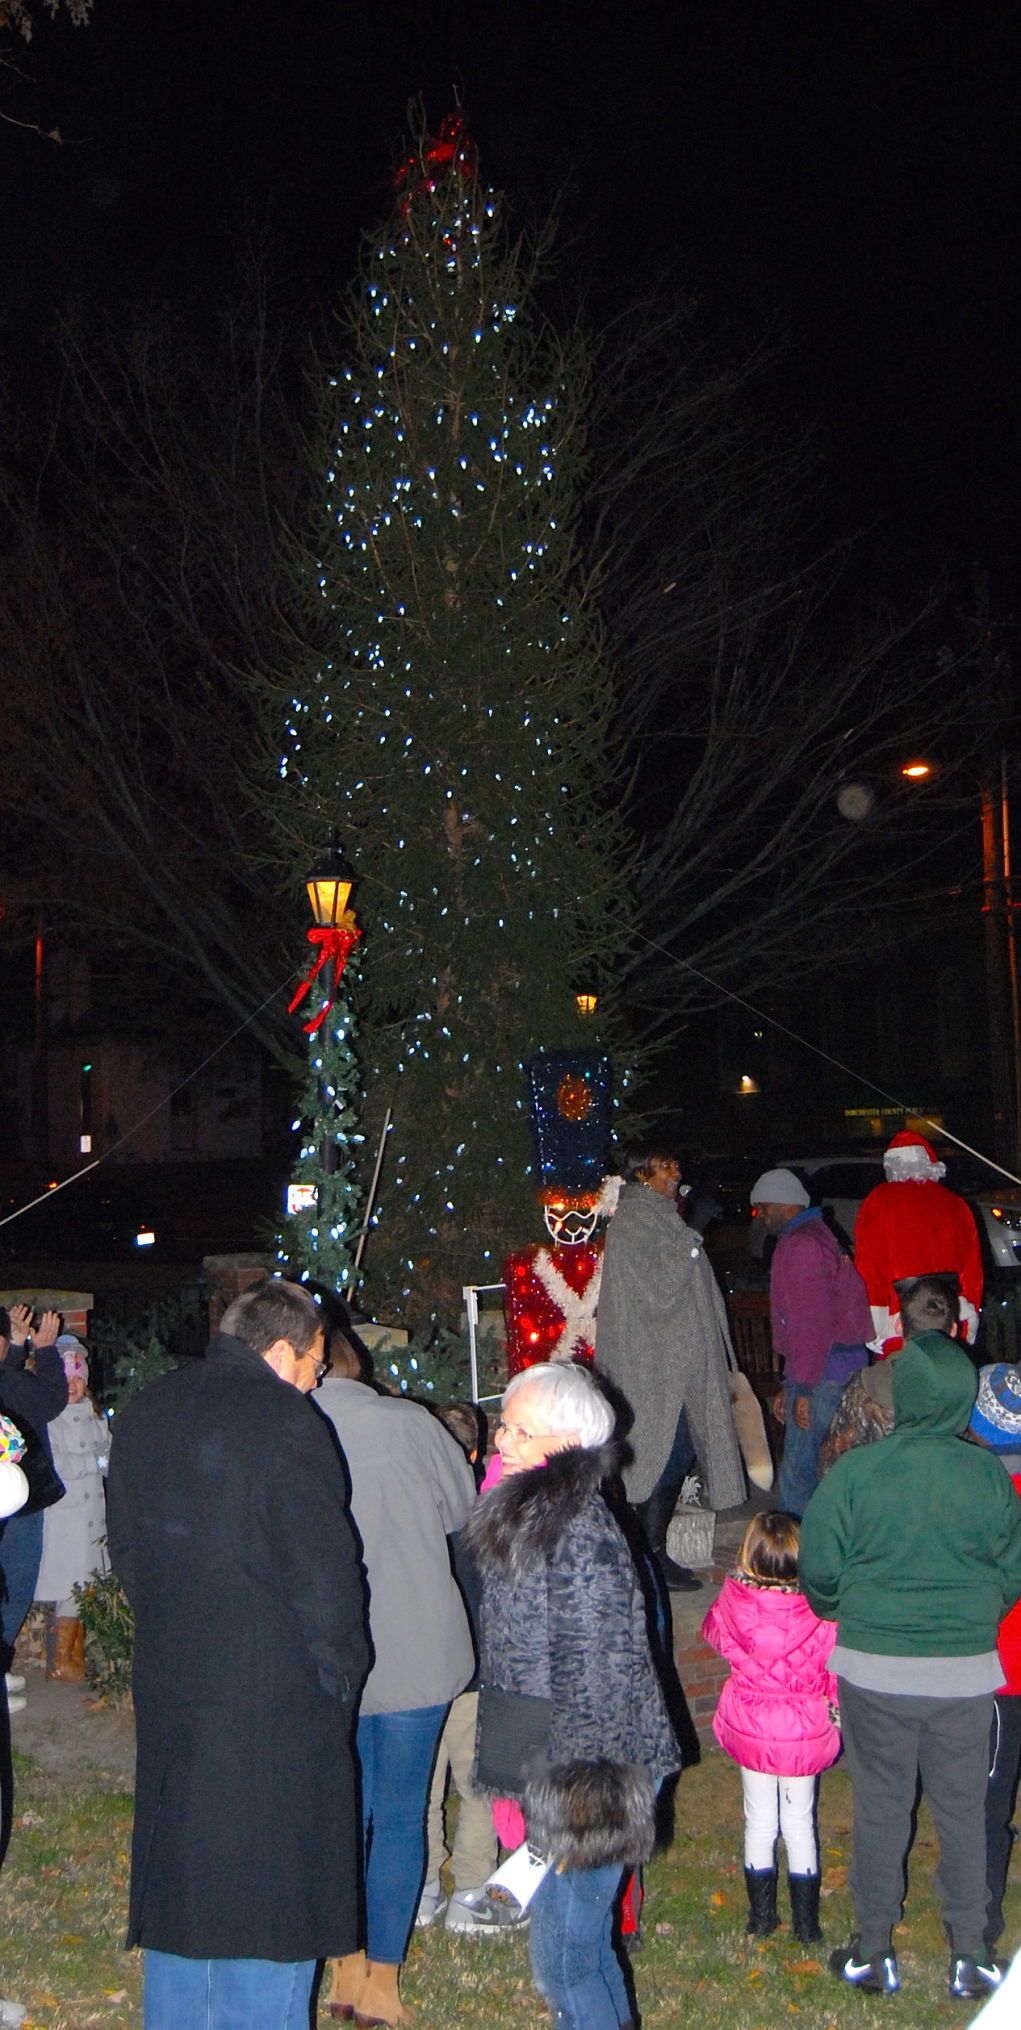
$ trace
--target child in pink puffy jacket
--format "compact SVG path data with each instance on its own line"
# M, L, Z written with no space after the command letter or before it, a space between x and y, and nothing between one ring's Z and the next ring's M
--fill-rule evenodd
M750 1908L747 1932L766 1936L777 1928L777 1839L782 1834L786 1847L793 1937L806 1943L820 1939L819 1914L820 1877L815 1811L818 1774L835 1760L841 1744L835 1705L837 1686L827 1663L836 1638L836 1624L816 1617L798 1586L798 1522L789 1514L768 1511L753 1519L745 1533L736 1570L705 1618L702 1635L732 1666L712 1723L718 1742L740 1767L744 1799L746 1883Z

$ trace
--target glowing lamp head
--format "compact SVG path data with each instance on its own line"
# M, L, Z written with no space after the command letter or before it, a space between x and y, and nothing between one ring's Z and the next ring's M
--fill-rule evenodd
M581 992L575 995L577 1010L582 1017L587 1017L594 1014L598 1005L598 997L592 993Z
M911 780L924 780L933 774L933 768L930 762L919 759L903 764L899 773L905 778Z
M335 926L341 923L348 905L354 878L339 846L335 843L307 880L307 891L315 923L320 926Z

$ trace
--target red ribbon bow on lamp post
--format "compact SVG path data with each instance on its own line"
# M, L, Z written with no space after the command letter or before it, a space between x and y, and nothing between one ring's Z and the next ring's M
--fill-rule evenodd
M307 977L303 979L288 1006L288 1013L293 1012L308 992L324 966L332 963L334 970L330 990L322 1008L313 1020L302 1025L309 1036L316 1034L333 1005L335 983L340 977L352 950L361 937L361 932L356 923L352 912L347 912L339 925L314 925L305 933L311 945L320 947L319 956Z

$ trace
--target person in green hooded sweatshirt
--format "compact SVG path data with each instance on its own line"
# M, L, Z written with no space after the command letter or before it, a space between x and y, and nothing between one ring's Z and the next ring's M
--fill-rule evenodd
M801 1527L801 1586L816 1615L839 1622L830 1668L837 1674L842 1728L854 1799L853 1857L850 1880L858 1936L830 1957L832 1972L870 1993L892 1993L900 1986L891 1933L901 1917L918 1777L937 1826L941 1850L936 1883L951 1950L948 1988L955 1999L980 1999L999 1983L1004 1969L983 1948L986 1908L984 1807L993 1694L1003 1681L996 1648L998 1623L1021 1595L1021 1503L996 1459L963 1441L977 1390L977 1371L959 1345L935 1331L920 1333L899 1354L894 1379L893 1434L839 1457L811 1498Z

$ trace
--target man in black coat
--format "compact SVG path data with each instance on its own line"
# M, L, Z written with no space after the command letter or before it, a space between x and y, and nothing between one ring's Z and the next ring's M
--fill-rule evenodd
M206 2030L243 2023L247 2030L306 2030L315 1961L350 1953L356 1945L359 1870L351 1734L354 1707L368 1665L363 1584L348 1513L343 1465L333 1432L305 1397L323 1375L323 1333L314 1299L298 1286L270 1278L232 1303L204 1361L190 1363L142 1388L115 1420L108 1485L109 1550L135 1615L134 1694L137 1728L137 1771L128 1944L146 1948L145 2030Z

